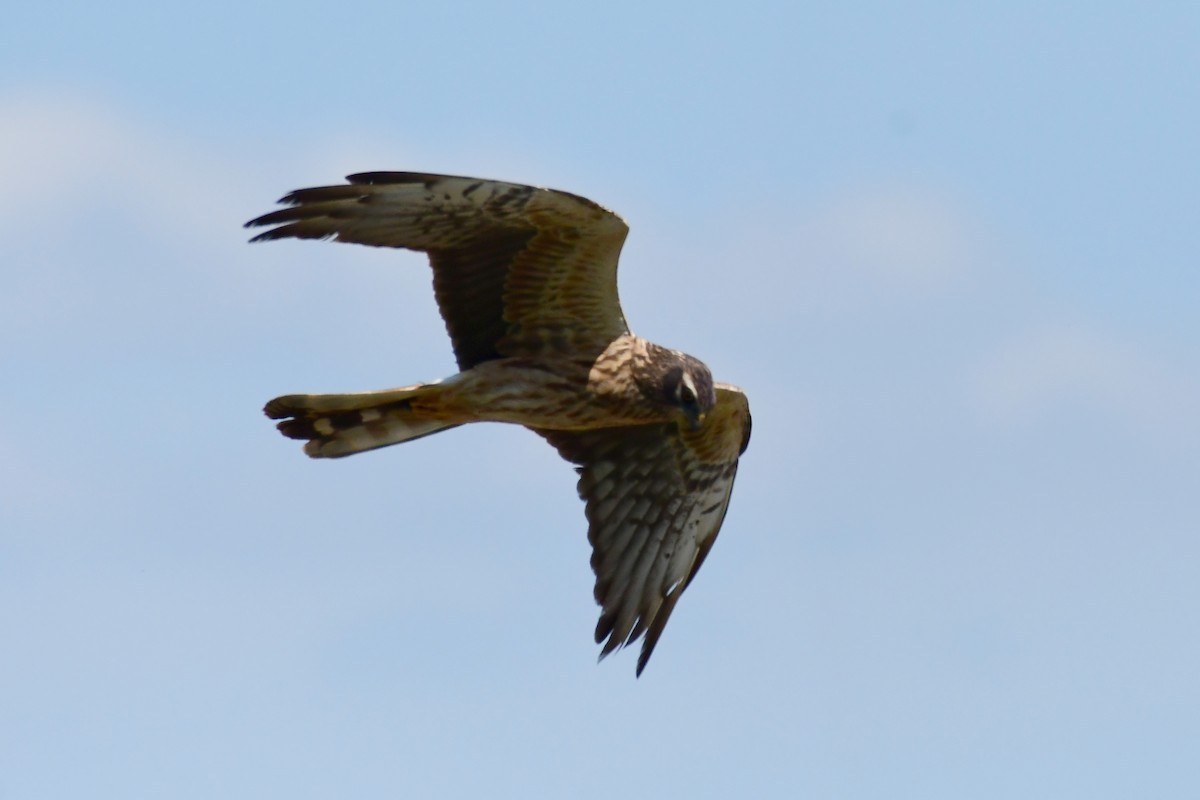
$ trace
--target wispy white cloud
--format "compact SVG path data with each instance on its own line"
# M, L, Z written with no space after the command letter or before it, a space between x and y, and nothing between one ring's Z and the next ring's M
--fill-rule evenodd
M184 132L157 129L93 98L45 90L0 98L0 234L10 243L7 267L8 290L0 299L4 328L62 328L102 303L112 313L129 314L142 304L162 306L203 288L210 290L229 281L240 288L255 281L253 273L238 268L238 227L247 194L245 173L193 141ZM191 269L198 261L211 266L206 270Z
M133 208L153 219L173 218L180 233L204 234L203 226L218 217L211 212L244 180L232 164L221 162L213 152L188 141L187 132L153 128L137 122L109 104L77 94L45 91L20 93L0 100L0 225L23 225L33 221L53 223L85 203L98 211L121 206Z
M713 278L698 284L706 295L712 295L713 280L721 280L720 303L790 320L797 314L852 314L942 300L984 272L993 250L987 228L977 222L970 205L949 190L900 183L846 189L822 197L778 198L756 210L729 209L730 219L721 221L728 229L682 230L664 238L696 243L696 253L683 253L689 275L706 274ZM669 263L680 260L678 244L650 257Z
M353 260L344 249L340 258L362 265L365 272L341 271L332 251L313 246L248 246L244 221L269 209L276 198L318 172L311 165L348 157L342 144L264 155L229 155L185 130L152 122L99 99L49 90L0 97L0 235L9 245L3 269L7 288L0 296L0 339L6 348L27 351L71 339L84 345L124 337L111 353L158 341L172 346L209 337L300 337L313 348L329 340L328 330L340 330L348 339L385 342L414 328L436 334L440 325L419 258L403 265L400 256L359 248ZM386 258L385 276L372 272ZM374 291L363 281L379 279ZM309 324L315 313L326 323ZM449 345L436 352L448 359ZM326 176L336 181L342 167Z
M1160 444L1189 444L1200 438L1200 422L1195 411L1200 407L1200 382L1163 358L1089 326L1058 323L1030 329L1011 337L990 353L971 377L972 393L978 409L989 418L1006 425L1029 425L1055 414L1098 414L1137 435L1148 437Z
M971 269L977 257L976 246L979 235L960 204L938 192L914 187L895 186L861 190L833 198L801 227L802 242L813 261L823 263L824 269L853 276L858 287L922 293L946 286Z
M28 92L0 99L0 210L6 223L14 216L46 203L60 193L61 186L72 186L106 172L113 152L121 147L120 121L102 105L77 97L51 96Z

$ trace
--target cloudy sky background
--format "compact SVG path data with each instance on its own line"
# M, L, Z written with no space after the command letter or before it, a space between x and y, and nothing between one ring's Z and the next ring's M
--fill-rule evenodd
M956 11L941 3L773 4L308 3L92 4L22 4L0 33L0 798L543 796L1037 798L1182 796L1200 789L1200 543L1200 80L1200 12L1193 4L987 3ZM447 375L453 366L421 257L309 242L248 246L241 225L288 190L375 168L444 171L564 187L618 210L632 225L619 279L626 313L638 333L697 355L750 394L756 426L722 536L640 681L630 652L596 665L585 523L571 471L544 443L519 429L485 425L334 463L308 461L258 411L276 393L380 388Z

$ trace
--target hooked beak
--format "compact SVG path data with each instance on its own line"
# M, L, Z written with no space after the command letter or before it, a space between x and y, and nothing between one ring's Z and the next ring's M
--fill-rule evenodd
M704 411L698 411L694 414L690 414L688 415L690 426L693 431L697 431L702 427L707 415Z

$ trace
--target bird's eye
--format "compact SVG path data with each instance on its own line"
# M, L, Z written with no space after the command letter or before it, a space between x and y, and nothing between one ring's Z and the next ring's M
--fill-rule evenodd
M696 402L696 397L694 392L691 387L685 384L681 384L679 388L679 398L682 405L687 406L693 406Z

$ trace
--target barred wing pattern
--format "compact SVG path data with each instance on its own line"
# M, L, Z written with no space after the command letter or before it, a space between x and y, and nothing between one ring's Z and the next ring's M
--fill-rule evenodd
M251 240L333 238L340 241L428 252L433 271L435 295L461 370L494 358L551 353L599 354L610 341L629 331L619 304L616 279L617 262L628 228L618 216L587 199L564 192L490 180L406 172L373 172L347 176L348 184L297 190L280 199L286 207L251 220L246 227L275 226Z
M604 642L600 658L645 636L637 664L637 675L644 669L681 594L692 581L712 546L725 517L740 456L748 444L751 424L746 396L734 386L717 385L718 402L705 425L696 432L671 423L578 432L537 430L568 460L579 465L578 491L585 502L593 553L591 563L596 576L594 595L602 609L595 633L596 643Z

